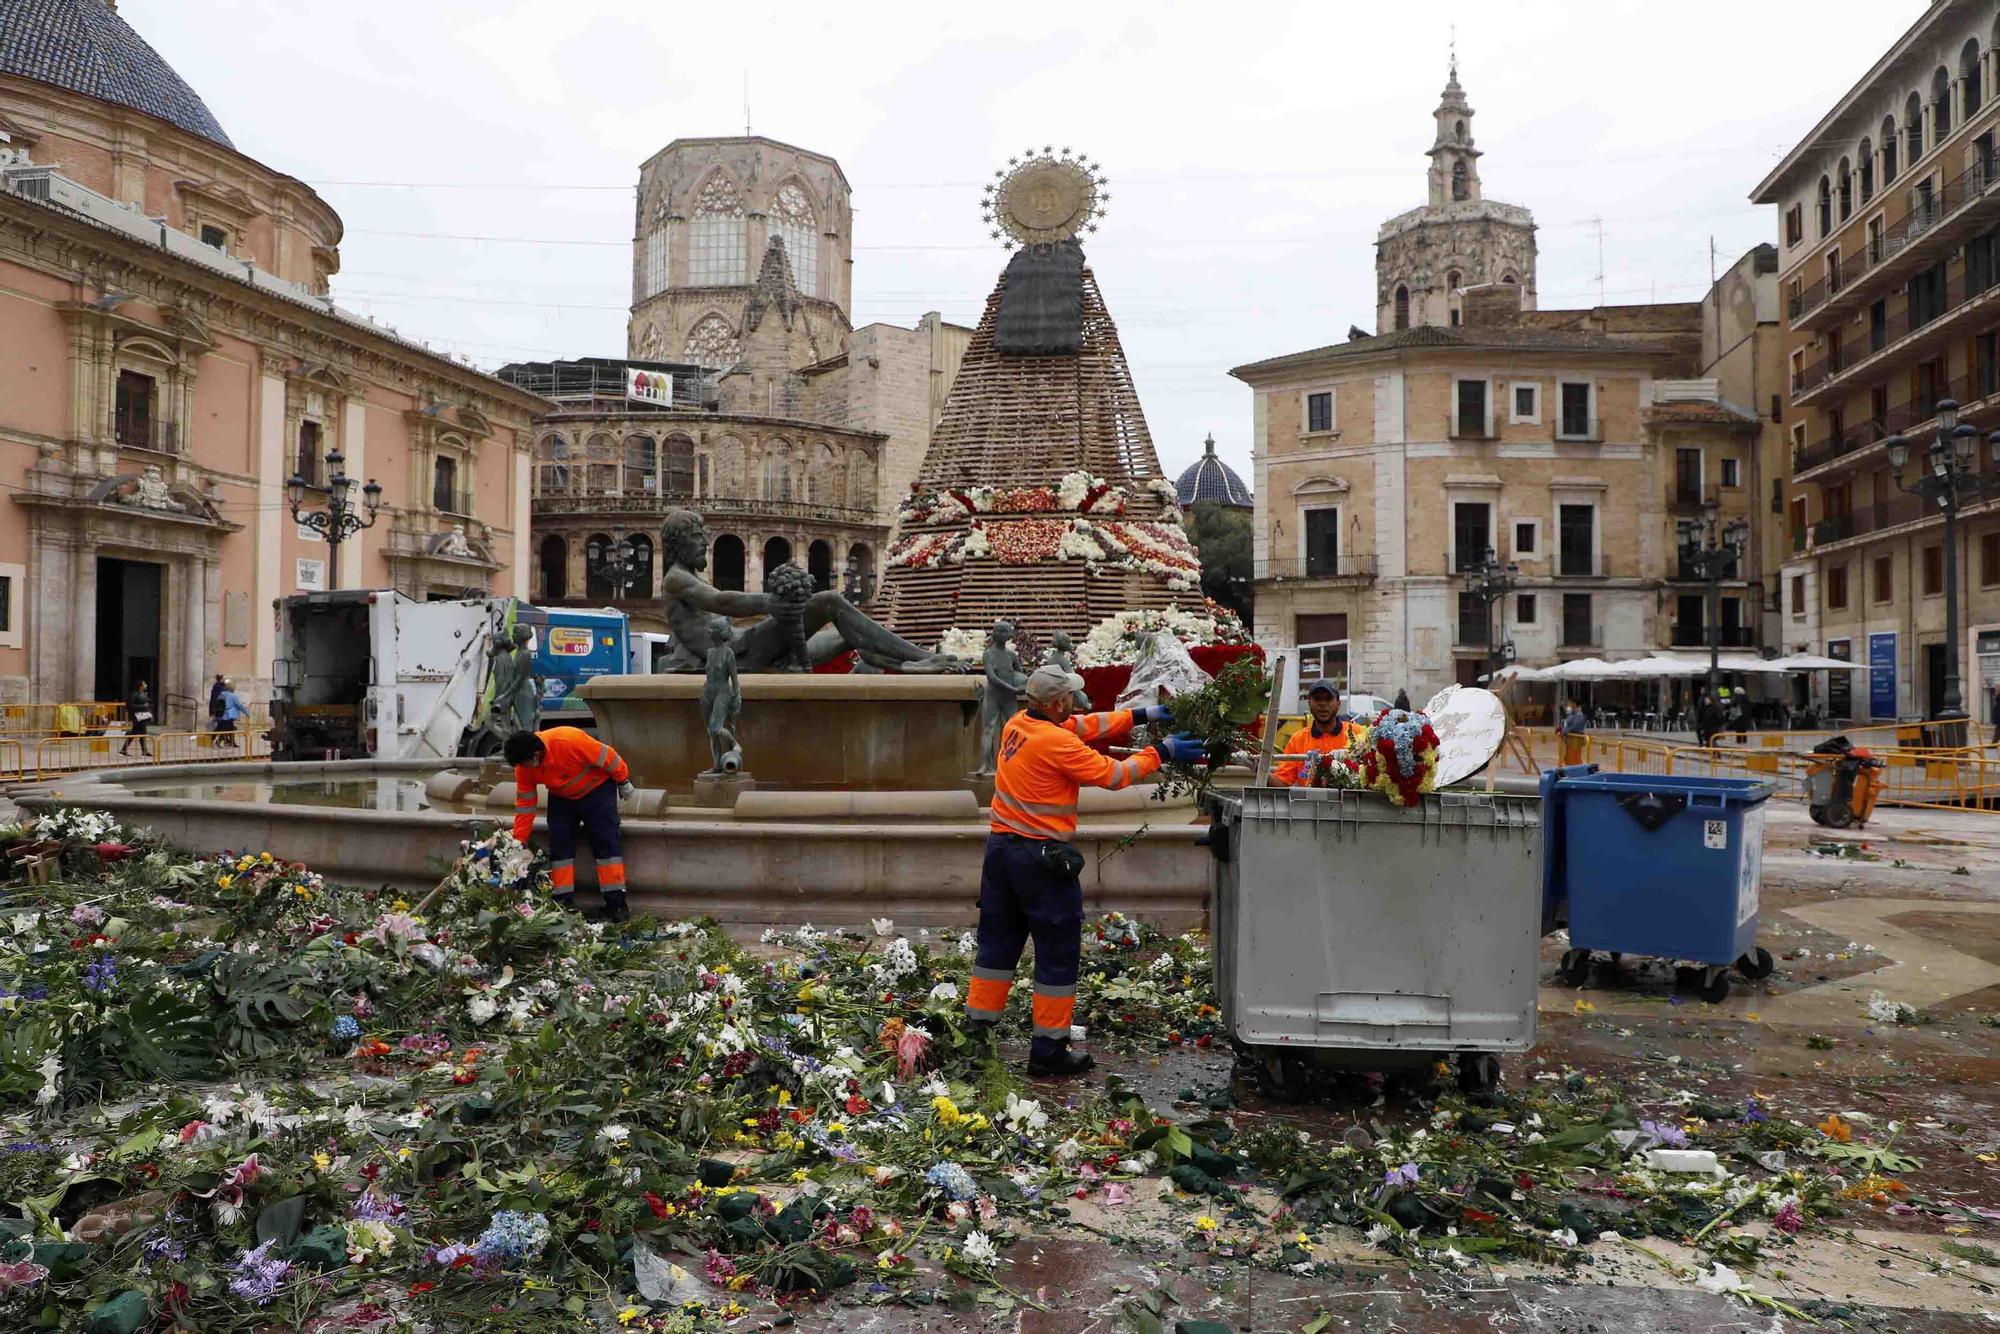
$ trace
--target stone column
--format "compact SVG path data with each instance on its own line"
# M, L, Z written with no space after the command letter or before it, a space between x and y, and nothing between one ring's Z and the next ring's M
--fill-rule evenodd
M180 646L178 673L185 684L175 692L197 699L205 699L202 684L207 678L205 670L209 640L208 562L198 555L190 555L181 564L183 641ZM156 711L163 720L168 717L167 701L170 685L164 680L158 684ZM195 726L195 718L189 718L186 725ZM179 726L182 720L176 719L170 725Z
M97 555L94 542L80 538L71 554L74 571L71 590L70 667L64 687L55 697L60 700L88 699L95 689L96 618L97 594Z
M277 652L277 633L272 604L290 582L290 572L282 569L284 530L293 523L286 500L285 483L290 471L285 466L286 385L282 375L266 372L260 376L256 482L257 506L253 526L256 559L252 613L254 672L268 672Z
M352 503L358 508L364 505L362 489L368 479L366 444L366 406L361 395L346 401L342 408L340 442L347 461L347 475L355 481L351 489ZM340 589L357 589L369 587L374 578L367 547L369 530L361 530L344 542L338 584Z

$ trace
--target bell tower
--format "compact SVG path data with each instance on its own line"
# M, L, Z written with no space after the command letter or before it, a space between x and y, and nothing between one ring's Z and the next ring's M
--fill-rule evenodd
M1482 154L1474 147L1472 131L1473 111L1458 80L1455 54L1451 62L1448 82L1435 113L1436 139L1428 154L1432 164L1429 171L1429 202L1434 206L1454 202L1478 201L1481 197L1477 160Z

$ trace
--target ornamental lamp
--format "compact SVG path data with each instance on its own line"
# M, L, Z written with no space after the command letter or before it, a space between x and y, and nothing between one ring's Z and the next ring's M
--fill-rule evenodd
M1940 435L1926 452L1932 472L1939 478L1947 476L1951 469L1952 452L1944 437Z
M1972 465L1975 448L1974 442L1978 436L1977 429L1969 424L1960 424L1951 432L1953 451L1960 468L1968 468Z
M1906 437L1899 433L1890 436L1886 442L1887 457L1893 471L1900 474L1907 465L1910 445Z
M345 457L337 447L326 455L330 475L328 487L330 501L335 509L343 508L347 505L352 485L344 470Z
M363 488L364 504L369 517L374 517L379 508L383 491L382 485L371 477Z
M1947 398L1938 401L1935 410L1941 433L1948 434L1952 433L1958 425L1959 404L1955 399Z
M1989 451L1991 460L1996 466L2000 466L2000 430L1996 430L1988 436Z
M287 482L287 491L290 504L295 512L303 502L307 482L300 473L294 472Z

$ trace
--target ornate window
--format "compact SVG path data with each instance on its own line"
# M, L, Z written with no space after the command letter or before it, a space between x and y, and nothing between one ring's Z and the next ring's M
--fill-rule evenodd
M648 298L664 290L668 285L668 256L667 233L663 230L655 230L647 236L643 267L639 292L640 299Z
M658 360L663 356L664 350L663 342L657 325L649 321L643 328L636 340L635 349L636 355L642 360Z
M1885 186L1893 181L1899 173L1898 156L1898 133L1894 115L1885 116L1881 126L1882 182Z
M688 282L691 286L739 285L747 281L747 215L736 189L726 176L717 173L704 184L697 197L688 230L689 243Z
M627 436L624 442L624 455L623 494L633 496L650 496L658 493L657 464L652 437L642 434Z
M612 437L604 432L590 436L587 447L587 468L585 478L585 493L591 495L617 495L619 467L617 449Z
M763 452L763 499L789 501L793 498L793 452L789 443L775 439L767 444Z
M1407 286L1400 285L1395 289L1394 302L1394 326L1396 331L1404 331L1410 327L1410 298Z
M687 436L675 434L663 442L661 455L662 493L669 496L690 496L695 494L695 459L693 443Z
M1469 199L1469 184L1467 168L1464 161L1453 164L1451 181L1451 196L1454 201L1463 201Z
M685 343L684 354L687 358L705 367L724 368L735 364L742 356L741 342L734 328L720 315L711 313L700 320L690 329Z
M775 235L783 242L796 287L802 295L818 296L818 236L812 207L803 189L796 182L788 182L777 191L773 214Z

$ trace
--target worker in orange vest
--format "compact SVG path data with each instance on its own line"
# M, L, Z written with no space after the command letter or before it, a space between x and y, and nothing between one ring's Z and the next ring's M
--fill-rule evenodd
M1115 741L1127 737L1135 724L1166 721L1165 705L1073 717L1083 678L1050 664L1031 673L1024 688L1029 706L1006 722L1000 739L981 882L977 954L965 1005L976 1042L990 1046L993 1025L1002 1017L1020 955L1030 937L1035 943L1033 1032L1027 1069L1034 1076L1075 1076L1093 1068L1093 1057L1071 1050L1071 1029L1081 950L1083 856L1067 841L1075 832L1080 786L1121 789L1157 771L1164 761L1201 759L1206 751L1194 738L1176 736L1119 761L1092 749L1085 740Z
M1313 682L1307 694L1308 722L1290 736L1282 754L1292 758L1278 764L1272 773L1275 785L1299 785L1310 781L1310 766L1302 757L1316 753L1345 752L1361 730L1361 725L1339 717L1341 698L1339 689L1331 680L1323 678Z
M629 919L618 800L633 795L627 764L614 749L591 734L573 727L559 726L540 732L521 731L508 736L503 748L504 758L515 767L516 791L513 837L524 844L533 830L538 786L547 788L550 873L556 904L571 910L575 905L575 851L579 824L588 837L608 920L621 923Z

